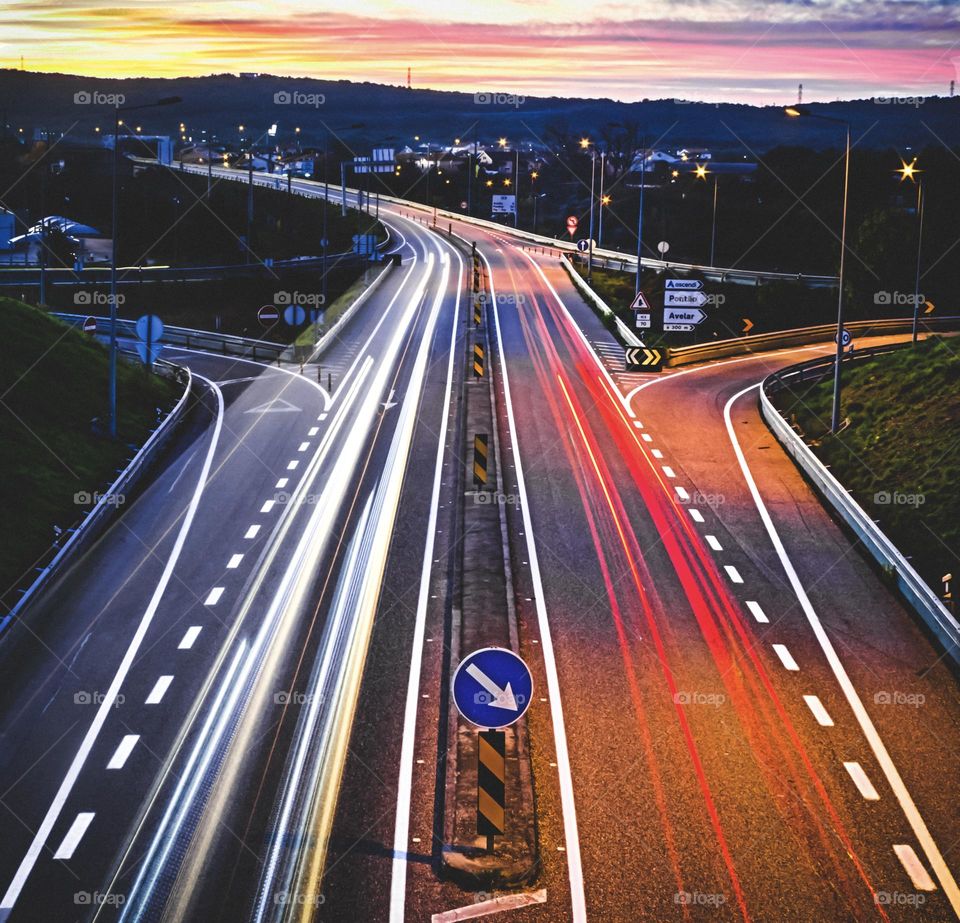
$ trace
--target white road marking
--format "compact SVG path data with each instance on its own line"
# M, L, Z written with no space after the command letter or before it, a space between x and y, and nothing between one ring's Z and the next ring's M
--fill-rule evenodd
M798 671L799 667L789 650L785 645L777 643L772 645L773 649L779 658L784 668L790 671Z
M216 605L222 596L226 588L221 586L212 588L204 602L204 606L211 606Z
M325 412L318 415L318 421L325 421L328 415L326 412Z
M275 486L275 489L283 489L288 485L289 479L285 477L279 479Z
M652 449L652 454L654 458L659 459L663 459L663 454L661 450L657 449Z
M634 426L638 428L643 429L644 427L642 422L638 420L634 420Z
M296 460L290 460L287 465L287 470L295 470L298 466L299 462Z
M244 556L242 553L234 553L226 565L227 569L235 569L239 566Z
M183 637L178 645L178 649L183 650L187 650L191 649L202 629L202 626L190 626L185 633Z
M698 523L702 523L705 521L703 516L697 508L689 508L688 512L691 517L694 521Z
M272 509L275 504L275 500L266 500L260 510L261 513L269 513Z
M834 726L834 722L819 698L815 695L809 694L805 694L803 698L820 726L826 727L830 727Z
M248 529L243 538L250 540L255 538L261 528L259 524L252 524Z
M733 583L740 584L744 582L742 577L734 565L724 565L724 568L728 576Z
M724 410L726 428L742 471L758 511L794 592L873 753L898 801L911 828L941 884L955 915L960 916L960 890L936 843L926 825L823 626L796 572L762 498L747 462L732 424L731 409L736 400L760 386L754 385L743 389L728 400Z
M149 705L160 704L166 692L174 679L174 675L162 675L157 680L153 688L147 697L144 704Z
M653 439L651 435L647 433L642 433L641 436L644 441L648 442L648 443L653 441Z
M308 435L312 437L317 435L319 431L319 427L313 425L308 431Z
M198 481L172 551L159 581L114 677L80 746L7 890L0 901L0 919L9 915L42 851L53 827L57 821L83 767L116 700L117 695L133 663L166 589L183 548L208 478L215 450L221 433L224 413L223 395L215 384L202 376L195 375L212 388L217 398L218 414L210 444Z
M309 447L310 443L309 441L305 441L300 444L298 448L298 452L305 452Z
M59 860L67 860L71 859L75 850L84 834L95 816L94 812L83 812L78 814L52 858Z
M547 900L547 893L545 888L534 892L511 894L505 894L449 911L433 914L431 918L431 923L455 923L459 921L477 918L501 912L537 904L545 904Z
M861 795L866 800L876 801L880 798L879 794L859 762L851 761L842 763L846 769Z
M709 534L705 536L705 540L712 550L717 551L723 551L722 546L718 539L713 534Z
M139 735L130 734L124 736L115 751L107 765L107 770L117 770L122 769L136 744L139 739Z
M664 465L662 469L667 478L671 478L671 479L676 477L675 473L672 468L672 467Z
M675 488L676 493L680 500L685 501L689 500L690 496L684 487L678 485Z
M908 844L897 844L893 848L908 874L915 888L924 891L934 891L937 887L920 861L912 846Z
M766 615L759 604L754 601L746 601L746 605L751 613L758 623L768 623L769 621Z

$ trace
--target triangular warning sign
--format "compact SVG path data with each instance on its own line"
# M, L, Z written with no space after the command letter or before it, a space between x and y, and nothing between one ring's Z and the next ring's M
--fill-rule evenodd
M651 309L649 304L643 292L639 290L631 305L631 309L634 310L650 311Z

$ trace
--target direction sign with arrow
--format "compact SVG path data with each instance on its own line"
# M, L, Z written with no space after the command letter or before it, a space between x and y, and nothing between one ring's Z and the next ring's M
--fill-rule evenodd
M754 325L751 319L747 318L742 318L744 325L742 333L747 335Z
M663 319L665 324L677 324L679 323L697 325L706 319L707 314L698 307L688 308L673 308L669 307L664 309Z
M708 300L708 296L703 291L674 291L668 290L664 292L664 303L665 307L669 306L692 307L700 307L706 304Z
M646 347L635 347L625 349L625 356L627 367L639 368L651 372L659 372L662 368L662 363L663 357L660 350Z
M463 659L457 668L452 681L453 698L459 712L469 722L480 727L494 729L506 727L520 719L530 705L533 688L532 674L524 661L510 650L499 648L484 648L473 652Z
M704 283L700 280L692 279L665 279L665 288L668 290L682 290L693 291L702 289Z

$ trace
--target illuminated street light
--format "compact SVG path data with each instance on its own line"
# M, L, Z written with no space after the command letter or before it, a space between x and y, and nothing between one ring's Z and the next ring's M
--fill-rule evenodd
M588 138L584 137L579 141L580 148L584 150L588 149L591 143Z
M920 278L923 219L925 200L922 183L918 182L918 174L923 172L916 167L916 156L909 164L901 158L901 167L894 171L900 174L900 183L904 182L908 179L917 186L917 194L916 211L918 227L917 253L916 260L914 295L914 306L912 328L912 344L916 346L918 339L918 327L920 304L919 282Z
M717 215L718 191L718 175L714 172L713 208L712 214L711 237L709 266L713 267L715 263L716 219ZM707 181L707 177L710 172L704 164L698 164L695 168L696 179L700 180Z

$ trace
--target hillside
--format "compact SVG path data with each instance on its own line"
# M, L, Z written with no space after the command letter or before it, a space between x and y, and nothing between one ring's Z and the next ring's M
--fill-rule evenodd
M115 442L92 432L91 421L95 416L106 422L108 352L102 345L35 308L7 298L0 298L0 468L4 475L0 483L0 504L4 512L4 528L0 534L0 618L19 597L15 590L32 582L32 568L54 541L54 525L64 529L76 524L90 507L82 495L102 491L154 428L158 408L168 409L176 399L173 386L145 373L144 369L121 362L118 375L119 439Z

